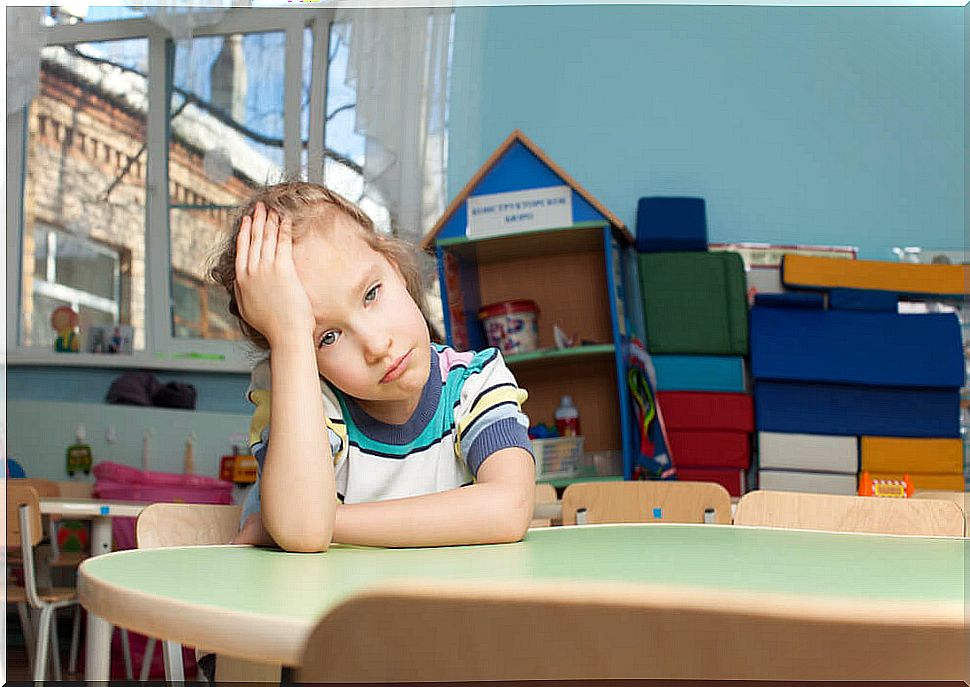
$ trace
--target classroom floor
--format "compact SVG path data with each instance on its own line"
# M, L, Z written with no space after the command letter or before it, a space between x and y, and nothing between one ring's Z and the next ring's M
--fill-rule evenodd
M29 669L26 650L20 630L18 615L14 612L7 615L7 657L6 676L7 682L22 682L32 680L32 675ZM59 635L61 654L62 680L83 681L83 672L67 673L68 655L70 643L70 635L65 635L63 629ZM69 620L65 619L61 622L69 628Z

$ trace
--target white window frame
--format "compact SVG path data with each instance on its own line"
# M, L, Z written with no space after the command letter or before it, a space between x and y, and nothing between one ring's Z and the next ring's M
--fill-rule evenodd
M119 251L111 249L93 240L82 237L74 237L88 246L92 251L116 259L116 264L112 275L114 298L110 299L69 286L57 281L56 268L58 234L70 236L70 233L44 223L42 227L47 233L47 254L45 279L38 279L35 275L34 292L52 298L69 302L76 308L81 305L110 314L117 318L120 311L120 268L122 259ZM55 280L49 280L52 272Z
M216 340L178 339L172 335L170 218L168 191L168 125L171 84L166 81L166 59L172 41L165 28L145 18L51 26L42 30L47 46L142 38L148 40L148 79L149 85L146 144L146 287L145 350L130 355L76 354L55 353L50 347L28 347L20 345L23 244L23 196L25 175L27 108L7 117L7 305L6 358L8 365L80 366L196 370L211 372L245 372L251 368L251 351L238 342ZM335 9L327 7L295 7L278 9L230 8L220 23L194 31L193 38L228 34L285 31L286 37L284 64L284 166L287 176L300 174L302 145L300 131L303 47L304 31L309 27L314 38L312 61L308 146L308 160L323 160L325 133L325 105L330 29ZM309 181L323 183L323 164L308 171Z

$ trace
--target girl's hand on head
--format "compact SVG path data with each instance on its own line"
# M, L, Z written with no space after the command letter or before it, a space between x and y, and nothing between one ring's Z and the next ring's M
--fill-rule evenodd
M267 212L263 203L257 203L253 215L244 217L237 237L236 250L236 296L243 319L265 336L272 346L285 339L297 340L301 337L311 341L315 324L307 294L297 274L292 255L292 225L289 217L281 217L274 211Z

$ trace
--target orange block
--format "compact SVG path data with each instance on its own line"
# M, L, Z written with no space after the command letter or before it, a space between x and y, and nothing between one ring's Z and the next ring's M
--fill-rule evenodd
M861 470L873 472L926 473L963 473L963 447L962 440L958 438L907 438L862 436L860 440Z
M915 490L964 491L964 474L928 474L908 473ZM881 473L871 472L870 477L874 480L878 479L889 480L903 480L906 473Z
M892 291L910 294L963 295L970 280L970 267L962 265L920 264L884 261L848 260L835 258L785 254L782 263L782 279L784 284L791 287L848 288Z

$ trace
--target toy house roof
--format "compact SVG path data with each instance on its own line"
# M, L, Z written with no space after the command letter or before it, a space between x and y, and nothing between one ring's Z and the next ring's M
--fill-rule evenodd
M452 219L489 173L493 170L516 143L520 144L591 206L592 210L598 213L614 227L623 232L629 241L633 243L633 237L623 222L598 201L584 188L556 164L532 141L516 128L492 154L451 202L441 217L420 241L423 249L433 244L437 236Z

